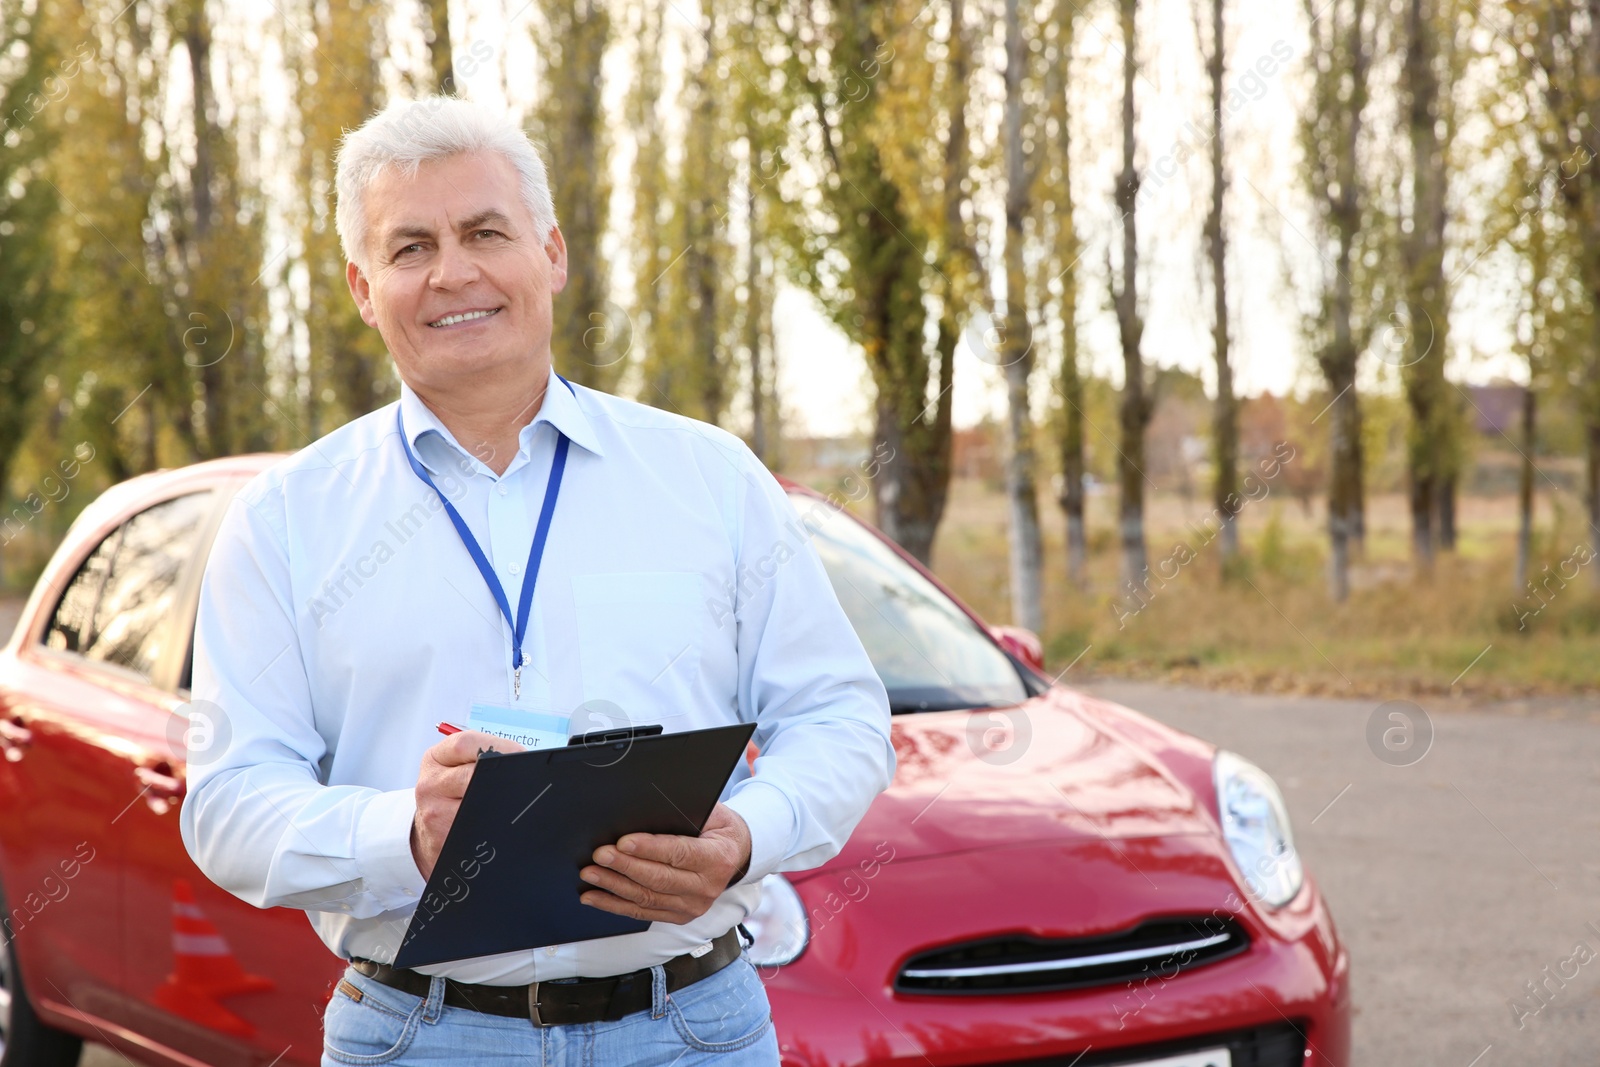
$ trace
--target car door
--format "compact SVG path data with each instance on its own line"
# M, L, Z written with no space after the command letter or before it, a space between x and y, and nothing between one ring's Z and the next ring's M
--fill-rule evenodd
M45 573L60 591L45 608L47 644L35 636L32 645L0 663L0 828L1 882L6 904L6 931L15 944L31 998L59 1010L104 1018L114 1012L123 977L118 933L120 872L117 815L135 795L122 757L107 740L128 709L124 698L104 686L87 657L94 647L94 617L121 533L119 527L100 540L74 568Z
M36 881L48 891L53 875L60 907L38 910L40 945L23 961L33 996L95 1019L124 1023L137 1019L123 935L127 863L143 848L133 812L168 808L182 787L169 762L156 767L138 760L127 738L154 712L165 713L172 702L168 687L184 636L174 609L194 571L202 539L215 523L219 496L214 488L201 485L143 505L111 526L78 563L50 567L37 602L42 625L25 624L11 686L6 687L7 760L19 773L12 783L18 818L6 824L19 827L7 845L8 877L24 892ZM77 863L64 866L57 857L70 851Z
M203 564L216 528L204 529L190 570L164 606L172 628L158 675L163 697L146 705L121 737L128 758L147 791L119 822L125 844L122 939L129 1024L160 1043L213 1066L316 1063L320 1055L320 1012L341 966L316 937L303 913L287 909L257 909L211 884L189 858L178 829L178 808L184 789L186 743L202 754L209 744L224 744L226 727L216 709L189 701L193 625ZM174 571L173 547L161 538L140 539L128 564L149 576ZM221 495L231 496L236 484L225 487Z

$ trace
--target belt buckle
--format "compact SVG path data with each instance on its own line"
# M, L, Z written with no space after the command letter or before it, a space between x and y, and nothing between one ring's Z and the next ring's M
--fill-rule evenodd
M528 985L529 1017L533 1025L543 1028L549 1025L542 1020L540 1013L539 990L540 982L535 981Z

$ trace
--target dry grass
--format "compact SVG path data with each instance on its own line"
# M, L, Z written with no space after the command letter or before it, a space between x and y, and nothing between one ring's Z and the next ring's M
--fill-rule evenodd
M1248 506L1242 517L1243 560L1227 581L1222 578L1215 543L1207 545L1200 524L1209 510L1201 500L1158 495L1149 507L1149 559L1159 578L1139 600L1119 596L1120 551L1113 540L1115 495L1107 492L1090 501L1090 588L1077 590L1066 581L1061 515L1053 506L1046 511L1045 645L1053 673L1088 649L1074 672L1158 678L1231 688L1370 696L1449 693L1484 699L1597 690L1600 679L1600 558L1588 563L1570 584L1552 578L1541 599L1512 591L1512 554L1516 521L1512 498L1463 498L1458 552L1439 561L1431 575L1417 576L1409 557L1409 522L1403 497L1378 496L1369 503L1366 557L1355 569L1350 601L1338 606L1327 596L1323 515L1275 495ZM986 619L1009 619L1004 499L998 489L971 482L957 483L934 550L936 569ZM1554 576L1581 543L1576 506L1571 500L1540 507L1536 575L1548 563Z

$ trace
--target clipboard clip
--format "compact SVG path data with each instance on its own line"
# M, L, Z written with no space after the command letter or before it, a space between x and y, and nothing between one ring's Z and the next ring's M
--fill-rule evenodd
M620 742L629 743L638 738L662 734L664 728L660 723L598 730L570 737L567 743L568 747L611 744Z

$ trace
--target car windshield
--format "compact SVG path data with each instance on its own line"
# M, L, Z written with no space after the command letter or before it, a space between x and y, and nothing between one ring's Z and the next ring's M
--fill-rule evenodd
M884 684L894 713L1016 705L1029 696L1017 668L992 640L943 593L863 526L814 498L796 496L797 508L816 532L813 541L839 599Z

